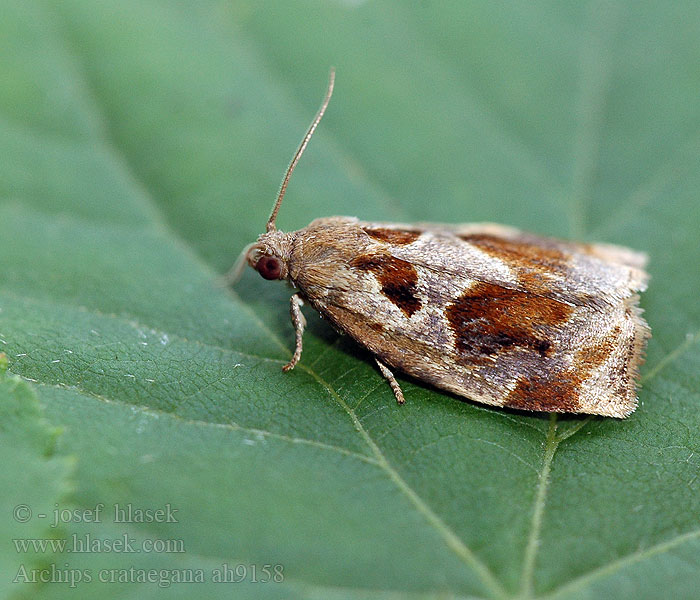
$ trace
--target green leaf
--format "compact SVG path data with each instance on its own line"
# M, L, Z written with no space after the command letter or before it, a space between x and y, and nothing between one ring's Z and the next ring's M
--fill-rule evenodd
M696 2L391 3L337 0L325 2L6 0L0 27L0 343L12 373L34 382L44 414L27 384L9 376L1 384L4 542L2 591L23 597L387 598L479 597L620 598L692 597L700 579L700 304L700 240L698 192L700 184L700 9ZM316 217L340 214L395 221L497 221L545 234L628 245L649 253L652 282L641 300L653 332L637 411L627 420L527 414L478 406L402 377L407 404L400 408L369 357L310 313L301 364L291 373L280 372L294 344L287 303L290 291L247 272L233 291L217 283L241 250L262 231L282 173L322 96L329 67L337 67L336 91L329 110L293 178L277 225L297 229ZM139 549L154 540L174 540L185 551L46 553L31 560L90 575L92 582L10 583L22 558L9 542L17 529L9 510L21 502L48 510L56 504L77 514L104 504L101 523L67 521L55 534L33 521L28 535L132 540ZM114 506L146 510L175 509L174 522L115 522ZM241 583L212 583L212 572L225 564L245 575ZM282 566L284 582L252 583L265 564ZM66 498L67 456L75 457L72 494ZM177 583L178 576L203 572L204 583ZM58 457L48 449L59 425Z
M59 430L47 423L36 395L27 383L16 376L8 376L3 367L4 353L0 353L0 451L3 467L0 471L0 512L3 516L0 524L3 546L0 555L0 594L4 599L11 592L26 585L35 570L44 568L44 562L52 556L50 551L35 551L29 540L61 538L62 530L53 526L53 512L70 491L69 477L73 460L55 454L55 445Z

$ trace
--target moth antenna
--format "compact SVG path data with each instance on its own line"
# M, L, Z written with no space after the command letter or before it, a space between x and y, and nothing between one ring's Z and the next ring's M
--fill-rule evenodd
M278 213L292 173L311 138L315 130L323 116L328 105L333 91L335 75L335 69L331 68L325 97L319 109L288 167L278 193L277 199L267 223L266 232L276 231L275 221Z
M226 274L221 277L219 281L224 286L233 286L240 278L247 263L247 255L249 251L257 242L252 243L247 245L241 252L233 265Z

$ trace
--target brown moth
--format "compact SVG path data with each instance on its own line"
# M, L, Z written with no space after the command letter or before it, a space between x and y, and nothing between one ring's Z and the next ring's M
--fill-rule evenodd
M305 302L371 352L401 405L405 399L390 367L440 388L488 405L536 411L586 413L624 418L636 409L638 371L650 331L640 312L637 293L646 289L645 255L626 248L604 244L583 244L536 236L505 226L493 224L440 225L362 222L353 217L320 217L301 230L288 233L277 230L275 222L290 176L324 113L333 91L334 75L332 70L325 98L287 170L265 232L247 248L228 276L235 281L246 262L266 279L286 279L298 290L291 298L291 318L297 336L294 354L283 370L292 370L300 359L305 321L300 308Z

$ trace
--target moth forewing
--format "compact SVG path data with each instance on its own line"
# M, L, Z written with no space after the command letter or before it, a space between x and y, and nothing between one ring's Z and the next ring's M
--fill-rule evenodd
M405 399L390 367L442 389L485 404L537 411L587 413L624 418L635 409L638 372L650 332L638 306L638 294L646 288L645 256L626 248L601 244L579 244L538 236L495 224L444 225L425 223L413 225L362 222L353 217L331 217L314 220L308 227L288 234L277 230L275 222L290 176L329 103L334 77L333 70L324 101L287 170L266 230L246 252L246 261L266 279L286 279L299 290L291 298L290 313L296 334L295 351L283 370L291 370L300 359L305 322L300 308L305 302L374 355L382 375L387 378L399 404Z

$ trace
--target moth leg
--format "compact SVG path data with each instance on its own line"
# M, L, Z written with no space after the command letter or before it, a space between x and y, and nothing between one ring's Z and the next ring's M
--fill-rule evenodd
M281 368L285 372L293 369L300 359L302 350L302 338L304 329L306 325L306 321L301 311L301 307L304 303L299 294L293 294L290 299L290 311L291 319L295 329L295 351L290 361Z
M378 366L383 377L387 379L396 398L398 404L403 404L406 402L399 384L390 369L378 359L375 356L375 360Z

